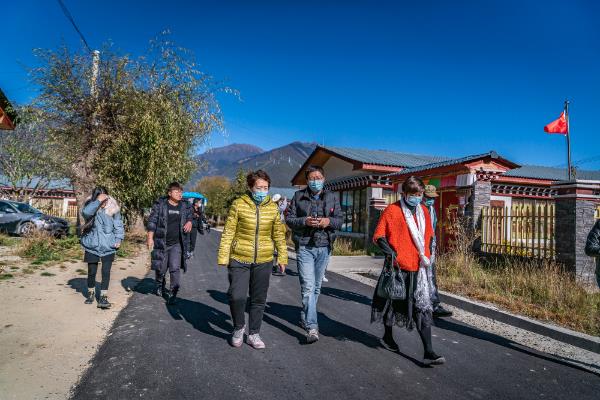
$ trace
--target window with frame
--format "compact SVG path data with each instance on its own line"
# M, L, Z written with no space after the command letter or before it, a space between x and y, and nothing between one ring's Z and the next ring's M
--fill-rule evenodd
M367 199L367 188L349 191L344 191L340 192L341 209L342 209L343 219L342 232L365 233L366 229L366 225L367 211L366 207Z

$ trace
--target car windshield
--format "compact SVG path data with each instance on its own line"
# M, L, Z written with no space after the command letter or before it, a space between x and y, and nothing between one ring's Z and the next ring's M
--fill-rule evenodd
M13 206L17 208L19 212L24 213L36 214L40 214L42 212L35 208L25 203L12 203Z

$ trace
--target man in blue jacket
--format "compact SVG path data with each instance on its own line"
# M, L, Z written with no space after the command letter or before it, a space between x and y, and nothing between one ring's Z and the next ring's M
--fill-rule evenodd
M169 304L174 304L180 285L180 269L187 270L187 255L189 251L189 240L188 236L192 228L192 209L186 202L182 201L183 187L177 182L173 182L168 187L167 192L168 196L159 198L153 206L147 225L147 248L152 251L151 256L151 268L155 271L156 281L156 295L161 296L166 295ZM165 276L168 269L170 276L170 292L165 292Z
M301 288L302 301L301 324L307 332L307 343L313 343L318 341L317 303L322 283L336 236L336 231L340 230L343 222L343 217L338 193L324 189L325 178L323 169L319 166L310 165L306 170L307 188L296 192L289 206L286 221L292 231L297 254L297 262Z

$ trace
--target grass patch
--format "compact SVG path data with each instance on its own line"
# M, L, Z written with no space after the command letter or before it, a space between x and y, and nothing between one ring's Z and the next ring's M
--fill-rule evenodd
M4 274L0 274L0 280L5 280L10 279L14 277L12 274L8 273L2 273Z
M12 237L2 233L0 233L0 246L13 246L17 244L19 239L14 237Z
M590 293L583 287L576 283L572 275L563 270L561 266L551 261L538 262L534 260L507 258L499 259L490 263L484 263L478 259L471 249L474 238L470 236L462 227L456 227L458 234L452 250L438 257L437 264L438 282L441 289L498 305L507 310L534 318L553 322L575 330L598 336L600 332L600 293Z
M86 271L83 269L77 269L76 272L80 275L87 275L87 271Z
M36 232L31 236L23 239L19 249L19 256L30 259L32 265L41 265L47 263L56 263L76 257L81 257L82 251L80 247L78 238L74 236L58 239L43 232Z
M360 239L342 238L338 238L334 243L332 251L332 256L356 256L367 255L367 251L364 247L364 240Z
M55 274L50 272L45 271L40 274L42 276L48 277L55 276Z

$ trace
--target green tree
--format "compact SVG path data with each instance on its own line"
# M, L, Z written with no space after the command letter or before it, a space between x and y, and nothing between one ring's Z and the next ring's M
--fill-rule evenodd
M231 182L227 177L221 176L210 176L208 177L204 177L195 185L194 190L203 194L207 199L206 215L219 219L224 216L227 212L226 202L231 188Z
M41 66L32 70L33 81L41 90L34 103L42 110L49 127L48 132L53 142L61 151L80 206L96 184L106 185L121 202L126 217L130 217L151 205L153 200L162 193L169 182L175 180L186 182L194 167L192 156L196 146L206 140L211 131L222 128L222 116L216 94L221 91L232 92L198 69L190 52L174 45L164 33L158 40L151 41L146 55L136 58L115 51L109 44L102 49L97 80L94 91L91 84L92 72L91 57L84 52L73 53L65 46L55 50L36 50Z
M0 194L17 201L26 201L46 191L53 180L64 178L64 168L56 148L50 141L44 125L40 120L40 113L32 107L23 107L18 110L17 125L16 129L12 131L5 131L0 134Z
M228 193L225 203L228 210L235 199L248 192L248 188L247 184L246 179L247 172L240 168L237 173L232 185Z

